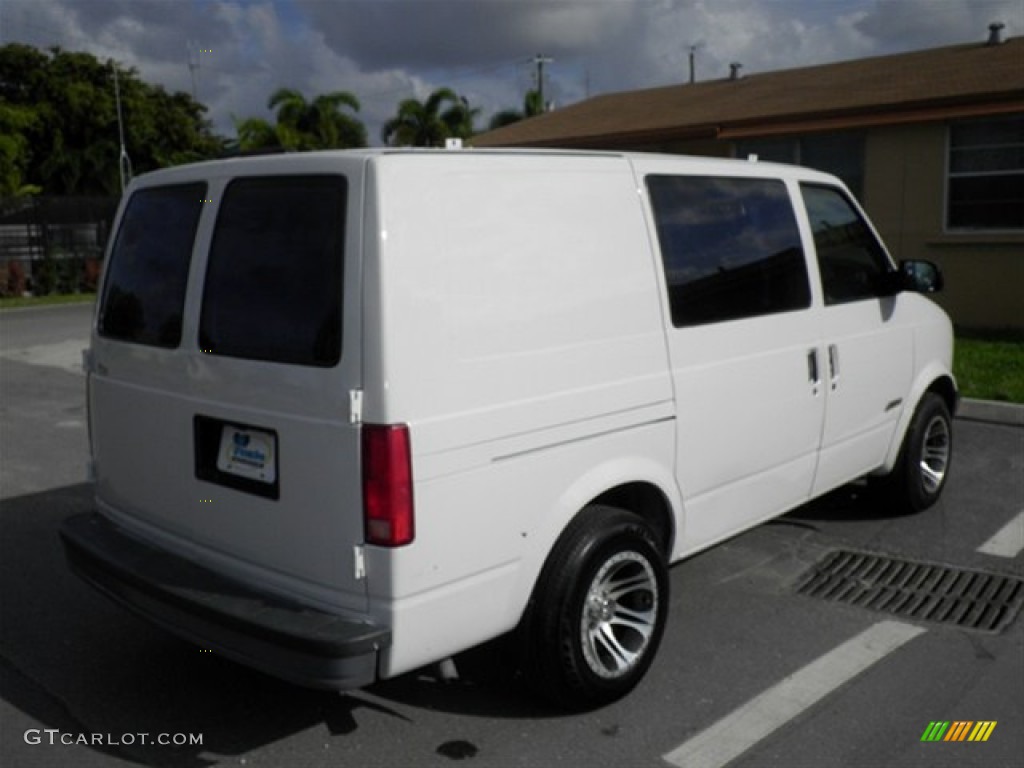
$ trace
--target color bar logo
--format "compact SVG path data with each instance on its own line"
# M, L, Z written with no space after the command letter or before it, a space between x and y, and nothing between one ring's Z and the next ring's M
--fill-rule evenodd
M988 741L998 721L931 721L921 737L921 742L934 742L938 741L957 742L968 741L977 742Z

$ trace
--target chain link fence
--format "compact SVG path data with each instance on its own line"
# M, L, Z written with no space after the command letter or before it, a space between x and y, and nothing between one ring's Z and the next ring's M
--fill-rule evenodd
M103 255L119 201L118 197L22 197L18 198L0 198L0 296L39 295L95 291Z

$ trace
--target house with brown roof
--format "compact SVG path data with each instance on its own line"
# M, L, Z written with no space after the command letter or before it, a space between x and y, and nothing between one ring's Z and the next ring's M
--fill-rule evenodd
M473 145L625 150L745 157L755 154L762 160L802 164L837 174L859 198L897 259L928 259L940 264L946 274L946 290L938 298L960 327L1024 329L1024 38L1002 40L994 29L989 41L782 71L708 81L603 95L474 137Z

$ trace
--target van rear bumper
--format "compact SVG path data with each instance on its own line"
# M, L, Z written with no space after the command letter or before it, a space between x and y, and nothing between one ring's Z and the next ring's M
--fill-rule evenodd
M171 632L239 662L300 685L337 691L366 686L376 680L378 652L392 643L389 628L316 610L258 590L139 540L96 512L65 519L60 532L69 565L76 574L112 599Z

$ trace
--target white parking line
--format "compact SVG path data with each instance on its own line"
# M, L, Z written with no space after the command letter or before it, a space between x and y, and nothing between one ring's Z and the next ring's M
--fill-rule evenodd
M1013 558L1024 549L1024 509L976 550L981 553L1008 558Z
M882 621L844 643L759 695L664 756L664 760L681 768L721 768L840 686L924 631L921 627L893 621Z

